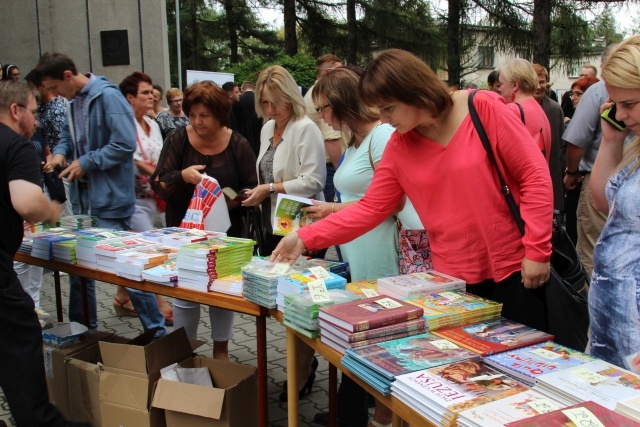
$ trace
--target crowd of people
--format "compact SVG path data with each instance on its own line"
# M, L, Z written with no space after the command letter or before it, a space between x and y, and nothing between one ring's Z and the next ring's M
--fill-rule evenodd
M523 59L511 59L489 75L486 90L455 90L447 86L422 59L396 48L382 52L364 68L343 64L335 54L317 58L317 80L304 97L291 73L276 64L260 72L255 82L217 84L207 81L165 91L168 109L161 106L163 91L143 72L133 72L116 85L97 75L80 73L70 56L46 52L22 83L17 65L3 65L0 86L0 115L2 216L9 225L9 234L0 245L3 297L0 301L0 323L3 340L0 382L17 425L70 426L47 400L38 316L42 269L12 261L22 238L23 221L56 221L62 212L95 215L101 228L146 231L157 225L180 226L195 187L205 174L242 195L226 201L232 237L247 235L247 212L259 218L260 252L277 262L294 262L300 255L337 245L341 257L350 265L351 280L369 280L399 274L397 217L410 228L427 230L431 252L428 266L465 280L469 292L503 303L502 316L547 331L545 287L550 275L552 225L564 223L592 280L589 295L591 332L589 348L580 349L622 367L640 366L640 271L639 267L640 226L638 218L640 142L633 134L640 131L640 36L633 36L603 52L600 81L595 67L586 64L568 93L566 109L550 97L547 69ZM119 288L113 302L119 313L138 316L145 330L155 330L158 338L167 333L167 324L185 328L189 337L197 337L200 305L175 299L172 309L164 299L140 290ZM366 393L344 376L340 387L338 412L340 425L381 427L391 424L391 412L377 401L373 418L368 418ZM306 211L316 222L282 238L270 229L279 192L316 200ZM475 109L525 224L522 236L500 191L497 175L469 113ZM229 360L228 341L233 338L234 312L210 307L215 359ZM317 363L312 350L299 340L297 375L300 398L312 389ZM69 319L83 322L80 277L70 276ZM94 282L88 281L89 328L98 328ZM615 105L614 118L624 124L615 128L599 116ZM315 422L328 423L327 414L317 414Z

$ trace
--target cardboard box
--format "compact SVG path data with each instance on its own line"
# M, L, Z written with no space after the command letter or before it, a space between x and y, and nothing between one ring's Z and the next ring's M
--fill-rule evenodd
M167 427L249 427L258 426L257 382L257 369L252 366L234 363L224 362L204 357L198 356L180 364L184 367L207 367L211 375L215 388L210 388L161 379L158 382L153 398L152 407L164 409Z
M101 402L102 408L102 427L165 427L165 422L164 411L154 408L147 410L136 409L107 402Z
M99 383L102 370L102 362L99 345L97 343L66 358L67 368L67 374L68 392L70 399L68 420L76 422L86 422L96 427L100 427L102 424L99 397ZM106 341L124 343L129 341L129 339L117 336L107 337Z
M67 365L65 361L68 357L91 346L96 344L99 340L108 338L114 335L109 332L96 331L88 333L83 341L61 349L57 349L49 346L44 346L43 350L47 387L50 401L57 407L66 418L70 418L70 405L68 388L67 369Z

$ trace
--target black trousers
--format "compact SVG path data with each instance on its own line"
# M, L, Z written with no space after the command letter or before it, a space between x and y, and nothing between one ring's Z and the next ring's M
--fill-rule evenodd
M542 331L548 332L546 302L544 286L536 289L526 289L521 282L521 271L514 273L504 280L499 282L488 280L472 285L467 285L466 291L475 295L503 303L502 316L506 318L523 324Z
M18 427L50 427L67 426L66 422L58 410L49 402L45 376L42 335L41 328L34 307L33 301L24 291L16 276L14 272L10 278L0 278L0 386L4 392L11 412Z
M565 198L564 202L565 212L565 228L574 246L577 244L577 209L581 192L582 182L579 182L574 190L565 190Z

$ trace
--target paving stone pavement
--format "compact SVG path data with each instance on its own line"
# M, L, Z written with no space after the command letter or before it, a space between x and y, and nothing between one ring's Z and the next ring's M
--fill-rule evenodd
M267 340L269 419L269 425L275 427L287 427L287 404L279 402L278 398L282 390L282 384L286 377L286 344L284 327L272 318L267 319ZM142 333L142 328L137 318L115 316L112 302L116 291L115 285L98 282L96 288L99 326L99 330L110 331L128 338L132 338ZM255 317L235 314L235 336L229 345L230 359L235 362L256 365L256 338ZM312 393L306 395L299 403L300 426L318 426L312 421L315 413L328 409L328 363L322 358L318 356L319 364ZM41 294L41 308L55 316L55 297L52 272L47 272L44 276ZM208 343L198 349L197 353L211 358L213 350L207 309L204 305L201 309L201 317L198 337ZM0 420L4 420L10 426L14 426L6 400L0 389ZM68 284L68 275L61 279L65 320L67 320Z

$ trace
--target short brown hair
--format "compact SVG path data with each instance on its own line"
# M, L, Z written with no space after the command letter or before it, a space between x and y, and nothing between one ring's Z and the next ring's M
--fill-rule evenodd
M136 71L123 79L119 86L120 90L124 96L128 95L137 96L138 90L140 83L145 82L153 85L151 77L148 74Z
M548 72L547 69L543 66L539 64L535 63L536 64L533 64L534 71L535 71L537 76L544 76L544 77L546 80L548 76Z
M210 110L214 117L224 126L228 126L228 120L231 109L231 101L226 91L211 81L203 81L192 84L185 89L183 104L183 110L188 116L192 107L197 104L201 104Z
M342 63L342 60L337 56L333 54L326 54L319 56L316 61L316 67L318 67L323 64L329 62L335 62Z
M168 103L170 103L172 98L176 96L181 96L184 94L177 88L173 87L169 89L168 89L165 96Z
M0 113L5 113L12 104L26 105L29 101L29 96L33 96L37 102L39 98L39 93L30 87L26 83L20 82L15 82L11 80L4 80L0 82Z
M391 49L383 52L367 66L359 84L359 95L366 104L373 106L378 106L391 101L397 101L429 111L432 115L437 116L452 107L453 102L447 87L428 65L411 53L398 49Z

